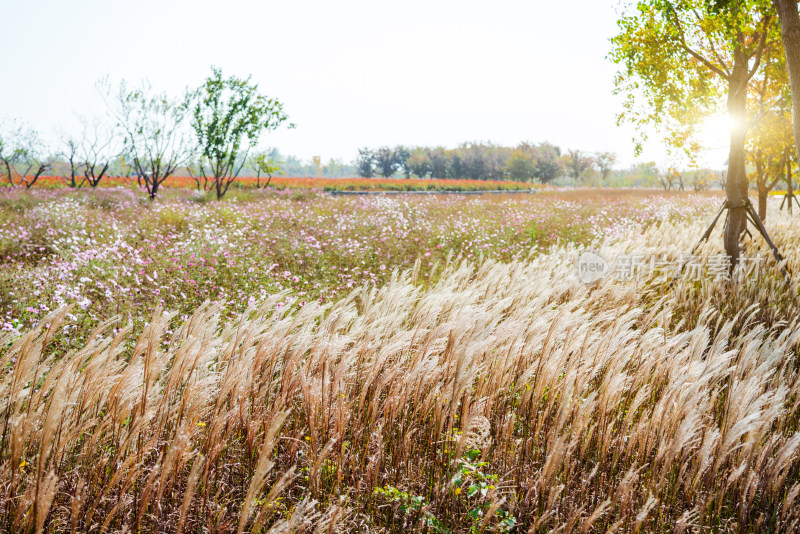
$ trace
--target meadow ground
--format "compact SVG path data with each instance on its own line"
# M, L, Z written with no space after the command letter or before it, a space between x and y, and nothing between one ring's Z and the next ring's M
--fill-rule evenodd
M719 238L702 249L686 275L676 281L648 272L583 285L576 278L575 259L587 246L609 259L648 256L663 265L682 262L720 201L719 195L663 194L651 191L578 191L483 197L333 197L309 192L242 192L218 204L177 189L153 204L124 188L83 193L60 191L6 192L0 197L3 337L0 341L0 529L7 531L251 532L350 531L388 532L705 531L790 531L798 528L800 383L797 366L800 310L796 288L787 286L768 259L732 283L703 270L715 264ZM773 210L767 224L794 272L800 272L800 223ZM747 255L767 258L759 242L747 242Z

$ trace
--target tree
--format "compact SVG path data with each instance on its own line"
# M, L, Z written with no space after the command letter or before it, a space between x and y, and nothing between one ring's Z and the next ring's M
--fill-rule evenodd
M431 173L431 163L426 150L422 148L417 148L412 150L406 162L406 170L419 178L424 178Z
M257 144L262 134L275 129L288 118L283 109L283 105L277 100L258 93L258 85L251 82L250 77L243 79L234 76L224 79L221 70L212 66L212 73L198 90L194 98L191 126L195 134L199 153L202 157L199 161L199 169L202 175L209 177L218 201L225 195L231 183L235 181L247 161L250 150Z
M639 186L650 187L656 185L659 181L659 172L654 161L634 164L630 170L631 180L634 185Z
M118 141L118 137L113 130L102 123L98 118L91 122L83 121L83 131L79 151L80 160L83 170L83 181L93 188L97 187L102 179L107 176L110 168L115 159L122 153L122 147Z
M44 146L37 132L26 124L14 120L5 132L0 132L0 170L11 187L15 188L23 186L28 190L36 183L38 179L51 165L44 159Z
M794 142L795 142L795 156L800 162L800 112L800 16L798 12L798 5L796 0L773 0L779 18L781 34L791 91Z
M512 153L506 164L507 170L511 179L521 181L530 181L534 178L536 169L534 161L534 157L532 152L521 147L515 149Z
M568 150L566 156L566 165L572 178L577 181L583 176L585 172L592 168L594 164L594 160L581 151L576 149L577 150Z
M112 172L112 168L118 161L122 153L122 141L113 128L105 124L99 119L88 121L81 118L82 132L79 138L63 134L61 138L62 150L59 154L59 158L64 158L64 166L59 160L53 165L54 171L58 168L64 182L69 187L78 189L85 185L95 188L105 178Z
M427 152L431 167L431 177L440 179L447 178L448 172L450 165L449 157L447 151L442 147L437 147L429 150Z
M71 136L63 134L61 139L64 149L60 154L66 161L68 168L65 172L66 176L61 177L68 187L76 189L82 187L84 181L81 177L82 171L82 165L79 159L78 153L80 148L80 141Z
M383 178L388 178L394 175L400 167L397 155L394 150L386 146L377 149L373 154L374 160L378 171Z
M275 161L265 153L260 153L251 158L251 165L255 168L257 179L257 189L261 188L260 179L262 175L266 175L268 179L264 187L268 187L273 174L278 173L281 169L279 163Z
M173 98L164 93L154 93L149 82L142 82L141 87L129 89L125 81L121 81L115 101L107 99L109 110L124 138L123 151L136 176L139 186L144 188L151 200L156 199L160 185L189 159L193 148L191 131L187 129L186 121L190 108L190 96L188 92L181 97ZM111 97L111 89L102 81L99 87L104 88L106 96Z
M557 146L545 142L539 144L536 148L534 159L534 164L535 168L534 175L541 183L548 184L564 172L560 158L561 152Z
M679 181L680 177L680 173L673 168L670 168L665 170L657 172L658 179L665 191L669 191L673 188L676 181Z
M603 152L596 154L594 160L600 172L603 181L605 183L616 161L616 155L612 152Z
M403 172L405 179L409 179L412 173L408 165L408 161L411 156L411 151L406 147L402 145L399 145L394 148L394 152L396 160L398 165L398 169Z
M747 160L755 170L750 177L755 183L758 194L758 215L763 221L767 217L767 200L769 193L781 179L793 145L791 111L788 105L789 99L787 94L788 78L783 51L777 41L763 55L763 72L761 76L754 77L751 86L753 98L749 99L753 119L746 146Z
M360 176L366 178L372 178L375 173L375 157L373 152L367 148L361 148L359 151L359 155L356 163L359 175Z
M627 94L627 100L619 121L627 120L641 127L647 124L670 130L668 141L674 146L697 146L690 142L697 127L705 117L719 109L724 100L732 124L726 186L726 194L729 210L724 237L725 250L733 267L739 259L739 237L746 223L747 179L745 171L745 152L747 97L749 82L759 70L763 53L776 36L773 26L774 13L768 0L742 0L725 4L704 0L641 0L618 21L621 32L612 39L612 60L624 66L615 79L617 92ZM649 105L645 108L636 104L641 97Z
M203 156L195 156L186 162L185 168L189 175L195 182L198 193L201 191L206 192L210 190L212 186L210 178L202 171L206 164Z

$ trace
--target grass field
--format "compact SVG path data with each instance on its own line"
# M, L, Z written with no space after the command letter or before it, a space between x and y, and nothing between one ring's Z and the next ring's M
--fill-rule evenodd
M608 258L645 251L677 259L693 247L720 197L635 191L549 192L531 196L344 198L311 193L241 192L218 204L177 189L153 204L128 189L108 189L87 194L41 189L30 194L2 192L2 311L5 321L0 360L0 531L182 532L548 532L794 531L800 528L800 398L797 290L786 286L773 264L735 284L713 279L602 281L586 286L576 279L575 259L587 246ZM767 225L795 273L800 267L798 222L773 210ZM717 237L699 253L704 260L719 252ZM748 242L747 254L767 256L760 243Z

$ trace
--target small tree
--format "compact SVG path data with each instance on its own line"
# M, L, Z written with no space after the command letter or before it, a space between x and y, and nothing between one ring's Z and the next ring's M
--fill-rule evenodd
M122 152L122 147L118 137L112 128L109 128L96 118L90 123L83 120L83 132L79 141L71 137L62 140L66 146L62 154L66 159L69 166L69 176L64 180L69 187L79 188L86 184L92 187L97 187L102 179L108 176L109 170L114 162Z
M188 92L181 98L172 98L164 93L154 93L149 83L143 81L139 88L129 89L125 81L122 81L114 102L108 102L110 112L124 136L123 150L126 160L131 164L139 185L145 189L150 199L155 199L162 183L187 161L192 151L192 142L191 133L186 127L186 120L189 110L189 96ZM112 96L108 86L101 82L101 88L105 88L105 95Z
M0 132L0 163L5 180L14 188L23 186L27 189L33 186L41 175L51 166L44 158L44 146L39 137L38 133L27 125L14 121L6 133Z
M616 155L612 152L600 152L602 153L597 153L594 159L596 165L601 174L602 180L605 183L616 161Z
M407 179L411 177L412 172L408 165L408 161L411 156L411 152L410 149L402 145L397 145L394 150L395 157L398 165L398 169L403 172L405 178Z
M261 188L260 179L262 175L267 175L267 181L264 187L268 187L273 174L278 173L281 169L280 165L266 154L262 153L254 156L251 160L251 164L256 171L257 181L257 189Z
M682 182L681 175L675 168L671 167L665 170L656 170L658 179L665 191L672 190L676 183L677 182Z
M360 176L366 178L373 178L375 171L375 158L373 152L367 148L361 148L359 151L359 155L356 163L359 175Z
M221 70L212 66L212 73L197 92L193 111L192 124L201 156L200 169L203 176L209 176L218 200L225 195L230 185L238 176L247 161L250 150L257 144L262 134L275 129L288 118L283 109L283 105L277 100L258 93L258 85L250 82L250 78L242 79L234 76L224 79Z
M76 189L82 187L84 181L82 177L82 165L79 158L80 142L72 136L62 135L61 141L63 149L59 156L63 157L69 169L63 171L62 179L68 187Z
M203 156L192 158L186 165L186 169L189 175L195 182L197 191L208 191L211 186L211 182L208 176L205 175L202 170L204 167Z

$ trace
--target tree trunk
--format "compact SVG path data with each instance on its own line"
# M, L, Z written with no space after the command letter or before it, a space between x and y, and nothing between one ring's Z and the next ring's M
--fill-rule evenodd
M733 124L730 135L730 144L727 177L725 189L729 209L729 213L724 233L724 246L731 263L731 269L736 265L739 259L739 236L745 230L746 220L746 211L745 207L748 196L748 186L745 168L746 105L747 89L746 75L748 66L747 58L737 49L734 53L734 64L730 78L727 104L728 112Z
M765 222L767 214L767 201L769 192L764 183L759 182L758 187L758 214L760 219Z
M797 114L800 110L800 16L798 12L797 0L773 0L780 22L782 39L788 68L792 102L793 129L797 156L800 162L800 119Z
M766 219L767 209L767 200L769 191L767 183L767 178L765 166L763 160L763 154L760 149L755 152L756 181L758 196L758 214L763 223Z
M787 189L788 211L789 215L792 215L793 194L793 190L791 170L791 158L788 156L786 164L786 173Z

